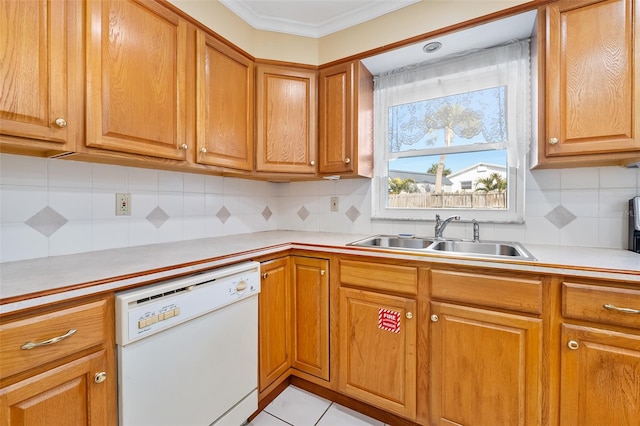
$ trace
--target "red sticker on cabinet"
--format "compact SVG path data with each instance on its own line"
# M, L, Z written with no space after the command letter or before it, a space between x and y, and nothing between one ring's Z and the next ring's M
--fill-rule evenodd
M378 318L378 327L383 330L389 331L395 333L399 333L400 329L400 312L398 312L386 309L380 308Z

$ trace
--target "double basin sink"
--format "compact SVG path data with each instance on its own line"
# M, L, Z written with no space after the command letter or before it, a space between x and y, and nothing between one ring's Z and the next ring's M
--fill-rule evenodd
M536 261L535 257L524 248L520 243L514 242L492 241L476 241L445 239L437 239L425 237L416 237L412 235L376 235L350 243L347 245L362 247L378 248L399 249L418 252L437 253L444 253L475 257L488 258L503 258Z

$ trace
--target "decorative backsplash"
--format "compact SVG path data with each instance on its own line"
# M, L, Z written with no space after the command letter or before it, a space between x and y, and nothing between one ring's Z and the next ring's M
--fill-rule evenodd
M406 232L429 236L433 234L433 222L371 220L371 182L367 179L286 183L273 183L233 178L0 154L0 258L2 262L150 244L279 229L364 234L394 234ZM640 168L606 167L532 171L526 175L525 224L481 224L481 239L494 239L547 244L626 248L627 201L640 193ZM115 195L118 191L131 193L132 216L115 216ZM452 223L447 229L448 236L472 238L472 224ZM331 197L338 197L338 212L331 212Z

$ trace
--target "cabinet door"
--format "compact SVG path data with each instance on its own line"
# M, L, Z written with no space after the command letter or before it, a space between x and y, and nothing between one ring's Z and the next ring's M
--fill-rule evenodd
M640 336L597 329L563 324L562 329L561 370L561 425L566 426L593 425L640 425Z
M339 390L348 395L388 411L410 418L415 418L416 410L416 326L413 316L416 311L416 301L409 299L353 289L340 288L340 340Z
M541 391L539 383L541 375L541 320L522 316L442 303L431 302L431 413L433 425L465 425L482 426L505 425L538 425L541 421Z
M87 146L164 158L182 160L186 158L187 143L185 133L187 23L158 3L145 0L89 0L87 4L88 14L87 65Z
M321 70L319 74L319 174L355 174L368 177L372 177L373 159L373 78L367 69L359 62L349 62Z
M637 0L607 0L603 1L583 0L561 0L546 7L547 44L546 61L546 138L543 151L550 157L637 151L636 157L640 155L640 105L639 72L640 57L637 53L640 44L640 38L634 37L639 21L637 9L640 5Z
M100 425L105 426L115 424L115 411L108 401L110 389L116 378L108 377L102 382L96 379L96 375L107 371L107 357L104 350L68 363L4 388L0 390L0 425L17 426L23 425L36 426Z
M257 134L256 141L256 171L265 172L314 173L316 169L317 131L317 105L316 71L258 64L257 68L256 121Z
M252 61L204 32L198 30L197 37L197 163L253 171L254 97L254 67Z
M291 260L293 304L293 367L328 381L329 379L329 260L294 256Z
M261 267L262 279L259 297L259 390L262 391L266 388L291 367L291 293L289 259L286 257L263 263Z
M17 148L59 151L72 151L82 131L83 80L82 33L82 3L73 1L1 1L0 6L0 115L0 140Z

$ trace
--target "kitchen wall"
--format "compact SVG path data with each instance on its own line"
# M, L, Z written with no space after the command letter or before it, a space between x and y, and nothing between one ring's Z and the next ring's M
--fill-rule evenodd
M472 19L525 3L532 2L529 0L422 0L403 8L374 19L317 39L254 29L218 1L186 0L168 0L174 5L182 10L256 58L277 60L315 65L325 64L336 60L400 41L461 22Z
M19 260L158 243L278 229L363 234L408 232L433 236L433 221L416 222L371 219L371 182L367 179L353 179L290 183L273 183L231 178L78 162L72 161L0 154L0 262ZM627 200L640 194L640 169L605 167L531 171L527 173L525 197L525 224L481 224L481 238L561 245L626 248ZM132 193L132 216L115 216L115 192ZM446 232L447 236L470 238L473 230L469 224L451 223ZM330 199L333 195L339 197L339 212L330 212Z
M277 229L278 184L213 176L87 163L64 160L0 154L0 262L70 254L108 249ZM132 194L132 216L115 216L115 195L118 191Z

